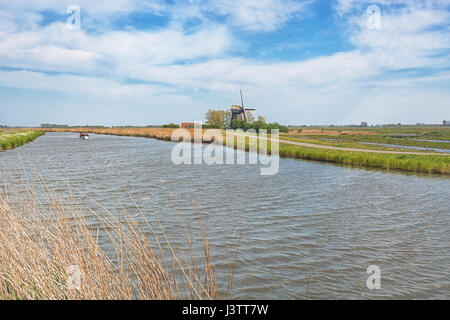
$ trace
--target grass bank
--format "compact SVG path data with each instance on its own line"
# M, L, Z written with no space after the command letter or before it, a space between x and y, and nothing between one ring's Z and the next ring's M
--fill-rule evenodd
M30 131L22 130L16 131L6 130L4 131L0 131L0 150L6 150L15 148L23 145L29 142L33 141L45 133L46 132L40 131Z
M429 174L435 174L450 175L450 156L434 155L419 155L397 154L389 154L349 151L333 150L313 148L286 144L281 142L279 145L279 153L280 157L309 160L332 163L347 166L373 168L385 170L395 170L407 172L411 172ZM248 138L245 147L247 152L249 150ZM272 152L268 143L268 153Z
M397 170L409 172L441 174L450 175L450 156L409 155L401 154L383 154L359 152L353 152L319 149L295 146L280 143L280 156L298 159L303 159L334 163L344 165L359 167L377 168L387 170Z

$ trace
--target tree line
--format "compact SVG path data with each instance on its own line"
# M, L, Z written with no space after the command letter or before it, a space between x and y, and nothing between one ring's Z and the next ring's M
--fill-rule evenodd
M260 129L265 129L269 132L273 129L277 129L281 132L287 132L290 130L285 126L283 126L277 123L267 123L265 118L262 116L258 116L256 122L254 116L250 112L246 112L247 121L243 120L231 120L231 112L227 110L219 110L209 109L205 116L205 123L204 128L208 128L225 129L230 128L235 129L241 129L245 131L251 129L255 129L258 133Z

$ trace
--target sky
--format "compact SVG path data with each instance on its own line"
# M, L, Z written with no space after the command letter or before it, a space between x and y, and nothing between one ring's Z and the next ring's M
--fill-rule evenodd
M37 126L43 123L78 125L142 125L202 121L207 109L227 109L233 104L240 104L239 89L243 89L245 106L256 108L256 115L263 115L268 121L291 125L312 125L376 123L440 123L445 119L450 120L450 0L416 1L298 0L151 0L113 0L103 1L81 0L0 0L0 125Z

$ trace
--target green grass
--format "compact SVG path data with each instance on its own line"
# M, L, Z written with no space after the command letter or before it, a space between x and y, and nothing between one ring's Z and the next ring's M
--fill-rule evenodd
M450 156L432 155L415 155L393 154L382 154L363 152L345 151L337 150L319 149L292 145L288 144L280 143L279 148L279 153L281 157L298 159L311 160L332 163L347 166L373 168L387 170L395 170L407 172L411 172L429 174L437 174L450 175ZM246 151L249 151L248 139L246 139ZM270 154L270 142L268 145L268 151Z
M46 132L38 131L26 131L22 130L16 131L12 131L6 130L8 131L0 131L0 150L6 150L15 148L23 145L29 142L33 141Z
M450 140L450 126L444 127L445 126L438 127L434 126L432 127L406 127L396 128L392 127L388 128L383 128L375 129L376 132L381 135L389 135L393 134L398 135L409 135L414 134L418 136L414 138L424 139L437 140Z
M370 145L361 143L356 140L352 141L348 140L349 141L338 140L341 138L334 136L336 137L327 136L327 138L334 140L325 140L321 137L315 138L304 137L294 136L281 136L280 139L285 140L301 142L321 145L335 147L352 148L372 150L389 151L412 152L410 153L419 152L425 152L425 149L423 151L415 149L408 149L408 147L391 147L379 145ZM432 153L435 151L427 150L426 152Z
M280 144L280 156L285 157L335 163L342 165L375 168L387 170L398 170L408 172L446 174L450 174L450 157L446 156L401 155L391 154L382 154L359 152L353 152L332 150L309 148L284 144Z
M431 148L450 149L450 143L433 142L423 141L417 141L413 139L427 139L427 136L419 136L411 138L401 137L403 138L393 138L385 136L368 136L370 135L362 136L346 136L342 135L337 137L328 137L348 142L366 142L399 145L407 147L410 146L418 147Z
M301 136L298 134L292 134L287 135L288 138L301 139L307 138L316 140L320 144L331 145L342 144L342 146L351 146L345 144L360 144L358 148L375 149L395 150L395 147L379 146L361 144L361 142L388 144L396 145L404 147L420 147L427 148L450 149L450 143L443 143L438 140L450 141L450 127L438 126L418 127L412 126L410 127L369 127L365 128L343 127L322 129L325 135L315 135ZM347 134L337 135L327 135L327 131L341 132L344 131L362 131L376 133L369 135L351 135ZM436 142L432 141L417 141L417 139L430 140L436 140ZM335 141L331 142L323 139L334 139Z

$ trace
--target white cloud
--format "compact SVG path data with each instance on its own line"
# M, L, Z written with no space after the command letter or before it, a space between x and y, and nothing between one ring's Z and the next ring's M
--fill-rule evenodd
M71 5L78 5L82 10L93 16L104 16L114 14L132 12L137 10L152 9L157 9L161 7L158 1L132 0L113 0L103 1L81 0L15 0L13 1L5 1L0 4L0 8L10 11L17 12L21 12L26 11L30 12L53 11L59 13L66 13L66 9Z
M238 1L232 0L191 0L187 1L181 0L177 0L173 6L166 7L166 12L169 12L175 21L184 21L193 18L199 19L207 23L211 22L210 15L219 16L225 19L227 25L233 26L250 31L272 31L277 29L282 26L291 19L301 14L312 0L242 0Z
M164 29L148 31L106 31L95 34L70 30L61 22L39 28L40 15L32 10L56 9L62 5L60 1L46 1L30 3L29 10L19 10L20 5L25 6L23 1L12 2L0 12L0 66L30 69L36 71L0 71L0 86L60 92L73 98L80 97L97 101L133 102L140 106L169 108L165 116L173 116L173 108L179 107L177 113L199 120L207 107L224 107L238 100L238 88L244 88L250 105L255 106L267 118L284 122L311 123L378 121L388 122L408 113L408 119L434 116L423 109L425 105L433 106L434 115L439 116L448 108L449 94L434 84L450 83L449 72L422 76L411 76L396 72L403 69L445 69L449 67L447 52L450 48L449 12L438 8L444 1L436 1L434 6L421 5L419 1L405 1L405 6L390 8L387 1L378 1L382 6L382 30L370 30L365 27L365 7L369 2L339 1L337 10L348 23L348 37L355 49L302 61L263 63L250 58L236 58L231 54L238 40L234 37L228 24L251 30L267 31L276 29L302 10L302 6L290 1L266 0L261 1L247 0L239 4L226 0L210 1L204 7L195 1L178 9L157 4L147 10L172 10L173 17L199 17L206 22L194 32L186 34L177 22ZM123 1L112 1L108 7L103 2L91 1L81 2L89 11L103 17L132 11L145 6L144 2ZM212 11L226 17L228 25L218 25L208 20L207 13ZM132 84L125 79L136 79L139 84ZM44 72L70 73L50 75ZM188 64L174 64L179 61L188 61Z
M24 31L0 36L0 61L10 67L16 67L47 71L87 73L103 73L107 76L115 75L125 77L134 70L148 67L153 65L168 64L181 60L187 60L216 57L225 53L231 44L232 38L225 27L215 26L187 35L180 30L173 29L145 32L137 31L129 32L115 31L97 35L89 35L81 31L69 30L64 23L55 23L36 31Z
M242 27L249 30L264 30L268 31L277 29L304 8L304 4L297 1L287 0L245 0L237 2L233 0L212 0L209 4L209 10L224 15L229 16L232 24Z
M116 81L95 77L79 76L64 74L54 75L50 75L42 73L22 70L23 71L0 71L0 86L26 89L52 91L59 91L70 95L73 97L81 97L101 100L107 97L109 99L140 99L147 98L153 95L166 93L170 93L169 89L162 87L152 86L148 86L141 84L135 84L133 85L120 83Z
M371 5L376 5L384 9L391 9L394 7L401 10L404 9L414 10L421 9L427 9L429 10L439 8L444 9L450 5L449 0L431 0L427 1L419 0L399 0L395 1L389 0L375 0L377 1L369 0L337 0L334 5L336 11L338 15L354 14L356 12L362 12L366 9Z

